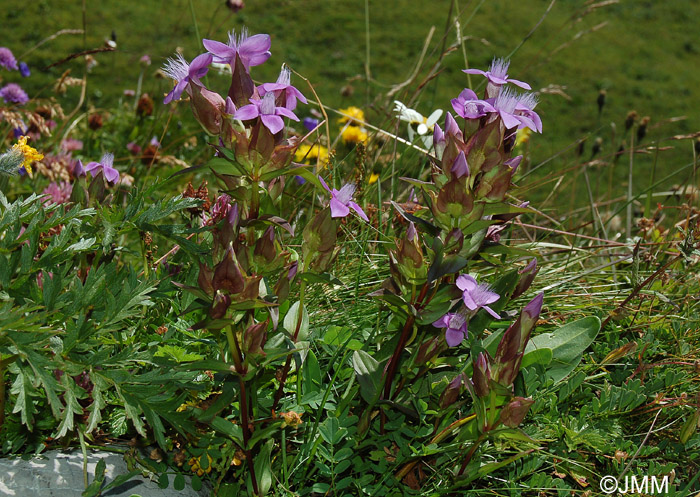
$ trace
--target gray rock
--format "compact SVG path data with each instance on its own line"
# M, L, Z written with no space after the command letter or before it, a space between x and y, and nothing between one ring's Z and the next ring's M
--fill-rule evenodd
M83 460L82 451L50 451L29 460L0 458L0 495L24 497L80 497L85 490L83 474ZM205 497L210 495L210 491L204 488L198 492L192 490L188 477L185 488L180 492L171 487L174 476L170 475L170 486L162 490L157 483L139 475L119 486L102 493L102 497L128 497L135 494L144 497ZM105 485L110 483L115 478L129 471L122 455L104 451L89 451L87 467L89 484L93 481L97 463L101 458L106 462Z

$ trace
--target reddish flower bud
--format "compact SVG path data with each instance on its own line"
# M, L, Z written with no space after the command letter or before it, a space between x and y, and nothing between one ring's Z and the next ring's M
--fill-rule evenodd
M474 389L474 391L478 397L487 397L490 393L490 388L489 383L491 379L491 371L490 364L491 360L487 353L481 352L478 357L476 362L473 366L472 382Z
M500 413L500 422L511 428L515 428L521 424L535 400L531 398L515 397L507 404L503 408Z
M220 319L224 317L229 306L230 306L231 300L229 296L217 291L209 314L212 319Z
M533 258L527 266L518 272L521 276L518 282L511 298L513 299L517 298L527 291L531 285L535 278L539 270L537 263L537 259Z
M240 293L243 290L245 283L238 264L233 248L229 245L225 253L224 258L215 268L212 282L212 286L215 291L224 290L232 294Z

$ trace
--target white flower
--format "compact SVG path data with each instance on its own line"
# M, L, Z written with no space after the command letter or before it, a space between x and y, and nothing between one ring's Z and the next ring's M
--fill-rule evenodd
M443 114L441 109L436 110L427 118L414 109L410 109L406 105L399 101L394 101L395 106L394 111L398 113L399 119L408 123L408 133L409 139L412 143L416 134L418 134L426 149L431 149L433 142L433 132L434 126Z

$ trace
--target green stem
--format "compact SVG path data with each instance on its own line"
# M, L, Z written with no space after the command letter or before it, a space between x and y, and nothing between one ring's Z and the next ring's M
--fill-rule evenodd
M246 385L242 376L239 376L240 394L240 405L241 419L246 457L246 459L251 477L254 495L260 495L254 467L254 462L252 456L252 452L249 446L249 442L251 434L248 413L247 398Z

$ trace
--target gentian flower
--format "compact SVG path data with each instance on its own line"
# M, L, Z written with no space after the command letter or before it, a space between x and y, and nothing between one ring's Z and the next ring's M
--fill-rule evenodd
M458 346L468 336L467 325L468 323L466 317L458 313L449 313L433 323L433 326L440 328L446 328L445 333L445 338L448 346L453 347Z
M479 284L471 275L460 275L456 281L456 285L463 293L462 297L465 305L470 311L475 311L482 307L485 310L496 319L500 319L500 316L487 305L499 301L500 297L497 293L490 290L489 285Z
M21 75L21 76L25 78L30 76L31 72L28 65L24 62L20 62L19 65L19 71Z
M78 158L74 164L72 172L74 177L78 178L79 177L85 177L86 175L85 168L84 168L81 160L79 159Z
M114 155L110 153L105 153L102 157L100 162L90 162L85 168L85 172L90 172L93 177L97 176L101 170L108 182L115 185L119 180L120 176L118 171L113 166Z
M355 185L351 183L345 184L340 190L334 189L330 189L322 177L318 176L318 178L322 184L322 185L331 195L330 205L331 215L332 218L345 217L349 214L351 207L364 221L369 222L368 218L360 206L352 200L355 189Z
M523 122L517 114L516 108L520 101L518 95L508 89L501 91L495 99L491 99L494 110L500 117L506 129L518 128Z
M0 90L0 98L3 98L6 102L11 103L15 103L21 105L29 101L29 98L25 91L16 83L9 83Z
M409 108L400 101L394 101L395 107L393 112L397 112L400 120L408 123L408 133L409 139L412 143L416 133L419 135L424 146L429 150L433 144L433 135L428 133L433 133L437 122L444 112L440 109L437 109L427 117L424 116L417 111Z
M307 100L300 91L290 84L291 72L284 64L276 83L265 83L257 87L259 95L263 98L266 93L273 92L276 99L284 95L284 106L290 110L294 110L297 105L297 99L306 104Z
M493 98L497 96L502 86L508 83L511 83L526 90L530 90L531 88L529 84L518 80L509 78L507 73L510 62L508 60L500 58L494 58L488 71L485 72L478 69L467 69L462 71L468 74L472 74L483 75L488 79L488 83L486 92L488 97Z
M521 128L528 128L533 131L541 133L542 131L542 122L538 114L534 110L534 109L538 103L537 97L532 93L527 93L520 96L519 100L515 107L516 115L520 117L522 123Z
M314 130L319 124L320 120L310 117L307 117L303 118L302 123L307 130L310 131Z
M235 112L234 119L243 120L248 120L260 117L263 125L269 129L272 134L276 134L284 128L284 122L281 116L287 117L296 121L299 121L298 117L290 110L284 107L277 107L275 103L275 97L273 93L268 93L261 99L251 99L249 104L242 107Z
M214 56L214 63L225 63L233 67L237 56L239 57L245 69L249 71L249 67L263 64L271 55L269 50L271 46L271 40L269 35L265 34L258 34L250 37L245 27L238 36L234 30L230 32L227 44L212 40L203 39L203 46Z
M9 48L5 47L0 47L0 66L1 66L9 70L17 70L18 68L17 62L12 52Z
M462 138L462 133L459 126L454 118L451 113L447 112L445 120L445 129L444 134L450 136L457 137L460 141Z
M167 104L174 100L179 100L183 92L189 85L193 83L199 86L203 86L200 80L208 71L208 67L212 61L212 55L207 53L195 57L189 65L182 55L178 53L175 58L169 58L164 66L163 71L171 78L177 82L175 86L171 92L167 94L164 100L164 104Z
M459 116L465 119L478 119L486 115L490 112L494 112L495 110L491 104L484 100L478 99L477 95L472 90L465 88L459 95L457 98L451 100L452 107Z

